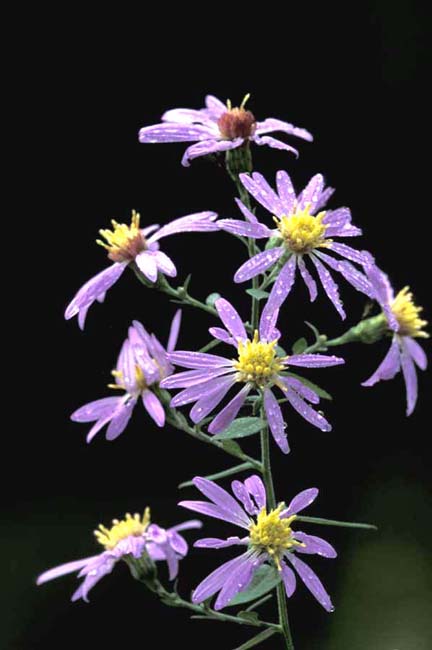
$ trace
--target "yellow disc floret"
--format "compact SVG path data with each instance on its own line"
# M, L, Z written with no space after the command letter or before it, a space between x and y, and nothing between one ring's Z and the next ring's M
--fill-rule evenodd
M325 240L325 232L328 225L323 223L326 212L321 212L314 216L310 212L311 206L309 203L302 209L295 208L293 212L289 215L274 218L280 233L288 249L293 252L298 253L306 253L311 251L316 248L325 246L329 240Z
M412 294L407 286L398 293L391 306L391 309L397 320L400 328L399 333L404 336L428 338L428 332L421 331L428 323L419 316L423 309L415 305Z
M97 243L103 247L108 251L108 257L112 260L116 262L132 261L141 252L146 249L146 241L140 229L140 214L133 210L132 215L131 224L129 225L112 220L112 230L107 229L103 229L99 231L102 236L106 241L106 243L101 240L97 240Z
M238 360L233 364L237 371L237 380L244 382L254 382L257 386L261 387L277 376L283 367L281 358L276 356L276 340L266 343L259 341L259 336L258 331L255 331L253 340L244 342L240 341L238 345Z
M143 536L150 523L150 510L147 506L142 517L136 513L133 516L129 513L126 514L124 519L119 521L115 518L112 522L113 526L109 529L102 525L99 525L98 530L94 531L95 536L98 542L107 550L111 550L122 540L130 536Z
M285 504L282 503L275 509L267 513L265 507L261 511L258 515L256 523L252 524L249 530L250 534L250 543L257 551L268 553L280 571L280 561L285 552L295 546L300 546L304 544L294 539L291 524L296 518L296 514L286 518L280 518L281 511L285 508Z

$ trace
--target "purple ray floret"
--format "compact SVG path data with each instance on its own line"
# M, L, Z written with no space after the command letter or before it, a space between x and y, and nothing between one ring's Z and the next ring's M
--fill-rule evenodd
M330 598L318 577L307 564L298 558L296 554L317 555L327 558L335 558L337 554L332 545L322 538L292 529L291 525L298 513L308 506L316 499L319 491L315 488L307 489L295 496L287 508L283 503L273 510L267 510L267 504L265 488L259 476L253 475L243 482L236 480L232 482L232 491L235 497L210 480L197 476L193 481L195 487L210 501L181 501L179 505L190 510L236 525L247 532L241 537L232 536L226 539L212 538L204 538L197 541L194 546L201 548L218 549L234 546L243 546L243 551L239 556L224 563L203 580L193 592L192 601L198 604L218 593L214 608L218 610L226 607L235 596L248 588L258 568L265 563L276 567L284 584L287 597L291 597L296 588L295 572L289 567L290 563L303 582L322 606L330 613L334 608Z
M224 152L244 146L251 142L261 146L266 146L291 152L297 156L299 152L290 145L267 134L275 132L280 132L309 141L313 139L308 131L278 119L268 118L263 121L257 121L251 111L245 109L246 96L240 107L231 107L230 103L224 104L214 96L208 95L205 99L205 108L196 110L192 109L172 109L163 114L161 123L142 128L139 132L139 142L144 143L160 143L189 142L193 143L185 151L182 161L183 166L189 166L191 161L197 157Z

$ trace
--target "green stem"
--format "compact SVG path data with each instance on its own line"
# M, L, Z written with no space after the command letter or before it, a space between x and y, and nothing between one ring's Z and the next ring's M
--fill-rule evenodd
M241 472L249 469L253 469L253 466L248 462L243 463L227 469L204 477L205 478L212 481L227 477ZM179 489L185 488L193 485L193 481L187 481L178 485Z
M252 638L240 646L239 646L233 650L247 650L258 645L262 642L266 640L275 634L279 630L271 629L273 628L268 628Z
M222 342L218 339L214 339L200 349L199 352L203 353L207 352L212 349L219 345Z
M313 517L303 516L298 515L296 518L296 521L302 521L308 523L312 523L322 525L341 527L362 529L373 530L378 530L377 526L370 524L353 522L339 521Z

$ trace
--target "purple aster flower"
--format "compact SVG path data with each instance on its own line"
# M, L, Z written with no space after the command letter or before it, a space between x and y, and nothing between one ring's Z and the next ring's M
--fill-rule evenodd
M146 508L142 518L138 513L131 516L128 512L122 521L114 519L112 527L108 529L101 524L95 532L96 539L105 549L102 553L67 563L51 569L41 574L36 580L39 585L61 576L78 571L78 578L85 578L72 597L72 601L82 599L88 603L88 593L103 577L111 572L118 561L122 559L129 560L135 559L139 560L145 552L154 561L166 560L168 567L170 581L177 577L179 560L185 557L188 551L188 546L185 539L178 533L183 530L201 528L202 524L197 520L191 520L167 529L162 528L155 524L150 524L150 509Z
M214 410L233 386L240 383L241 388L232 399L216 416L208 428L209 433L216 434L226 429L235 418L252 389L257 391L262 397L271 432L277 444L284 453L288 453L289 449L282 412L272 388L279 388L295 410L310 423L324 431L331 431L331 426L323 415L315 411L308 402L317 405L320 396L297 379L285 374L289 366L317 368L342 364L344 360L338 357L318 354L296 354L284 357L277 356L276 346L280 333L275 328L278 312L274 311L271 316L263 312L258 331L254 332L253 340L249 339L240 316L229 302L220 297L214 304L225 328L210 328L211 335L235 347L238 357L234 359L206 353L183 351L172 352L168 356L169 360L176 365L191 369L171 376L161 382L163 388L185 388L170 401L173 407L195 402L190 414L192 421L198 423Z
M391 380L401 369L405 381L407 401L407 416L411 415L415 407L418 393L416 365L423 371L427 366L427 356L415 339L430 336L423 329L428 322L420 318L422 308L415 305L412 294L406 286L395 297L394 292L387 275L376 266L372 265L365 268L374 291L374 297L380 305L386 318L389 330L393 332L392 342L390 348L383 361L369 379L361 384L369 388L381 380Z
M140 215L133 210L130 226L112 220L112 230L99 230L106 243L100 240L96 242L108 251L108 258L114 263L96 275L83 285L66 309L64 317L68 320L78 314L79 327L83 330L88 309L96 301L103 302L107 291L116 283L127 266L133 261L149 282L156 282L159 272L170 277L177 276L177 270L172 260L163 252L159 248L159 240L170 235L185 232L211 232L219 229L215 222L217 213L206 211L179 218L162 227L156 224L151 225L143 229L140 228Z
M201 539L194 543L194 547L218 549L233 546L242 546L246 549L241 555L223 564L200 583L193 593L192 602L201 603L219 592L214 608L218 610L226 607L236 594L247 589L250 584L257 569L264 563L274 565L280 573L284 584L287 597L291 597L296 589L296 577L289 564L293 566L300 578L322 606L329 612L334 610L331 600L319 578L305 562L295 554L316 554L328 558L334 558L337 554L334 548L327 542L319 537L291 529L298 513L312 503L318 495L318 489L312 488L300 492L287 507L282 502L275 509L267 511L266 494L264 485L258 476L252 475L243 483L237 480L232 482L232 490L236 500L226 491L212 481L198 477L193 480L195 486L211 501L181 501L179 505L196 512L229 522L248 531L244 537L229 537L228 539L210 538Z
M283 132L309 141L313 139L310 133L303 129L275 118L268 118L261 122L256 121L254 114L244 107L250 95L246 95L239 107L232 107L229 99L226 105L214 96L208 95L205 100L206 107L198 110L190 109L173 109L166 112L162 117L162 123L142 128L139 133L139 139L141 143L195 142L186 151L182 160L183 166L189 166L191 160L200 156L222 152L237 148L251 141L258 145L266 145L273 148L286 150L298 155L298 151L291 146L267 134L275 132Z
M168 359L168 353L174 351L177 341L181 319L181 310L177 310L172 322L166 351L154 334L150 335L139 321L133 321L133 325L129 328L128 337L124 342L119 355L116 368L112 373L115 379L115 383L108 386L114 389L124 391L124 395L107 397L88 403L77 410L71 415L71 419L76 422L95 422L87 436L87 442L91 441L95 436L107 424L106 440L114 440L125 430L137 401L141 398L144 408L159 427L163 427L165 423L165 412L162 404L152 388L156 387L161 380L169 376L175 370Z
M339 294L338 286L327 267L338 272L358 290L371 296L371 288L367 279L351 262L362 265L371 262L372 256L365 251L359 251L343 243L335 242L334 238L359 236L362 230L351 224L351 211L345 207L325 211L321 210L335 190L329 187L325 188L323 175L315 174L297 198L289 174L281 170L276 174L277 192L275 192L260 173L240 174L240 178L247 191L272 214L276 225L274 230L259 222L241 201L236 200L246 220L223 219L218 222L219 227L236 235L257 239L272 239L276 245L256 254L238 269L234 277L235 283L242 283L272 268L276 278L266 308L269 313L280 307L288 295L294 283L297 268L308 289L311 301L317 297L317 285L305 263L306 259L311 262L327 295L342 318L346 316ZM336 254L347 259L339 260L326 253L322 249Z

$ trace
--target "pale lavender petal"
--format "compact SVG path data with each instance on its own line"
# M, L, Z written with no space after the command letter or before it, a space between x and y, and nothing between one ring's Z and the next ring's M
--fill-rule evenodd
M78 311L78 324L79 328L83 331L84 329L87 315L90 305ZM95 299L99 302L102 302L99 297ZM105 292L102 294L104 299L106 295L106 293Z
M216 434L225 430L231 423L234 420L245 401L247 396L251 389L251 385L246 384L242 389L214 419L208 428L208 432L212 434Z
M96 275L83 285L66 309L65 314L65 319L67 320L78 314L79 311L88 308L102 294L112 287L122 274L127 265L126 261L125 263L115 263Z
M400 368L400 353L398 341L395 337L386 355L381 363L371 377L362 383L361 386L370 387L382 380L390 380L397 374Z
M293 407L304 419L321 430L326 432L331 431L332 428L328 421L319 413L318 413L308 404L294 391L287 391L286 396Z
M427 357L424 351L420 345L413 338L409 337L403 337L403 344L414 361L421 370L426 370L428 364Z
M402 338L400 361L406 388L407 406L406 412L407 416L411 415L416 405L418 394L417 375L413 359L403 343L403 339Z
M316 354L295 354L288 357L288 365L293 365L301 367L317 368L324 367L329 367L344 364L345 360L334 355L327 355L315 353Z
M295 591L296 587L296 580L295 573L289 568L285 562L281 562L281 568L282 578L284 583L285 589L286 594L288 598L292 596Z
M105 417L112 414L119 405L119 404L123 399L123 397L112 396L96 400L85 405L74 411L70 417L71 420L77 422L91 422Z
M181 523L169 528L167 532L179 532L185 530L194 529L198 529L202 528L203 525L201 521L196 519L194 520L190 520Z
M177 343L181 324L182 314L181 309L178 309L175 314L172 321L169 335L167 347L167 351L170 352L174 351Z
M209 332L213 337L226 343L234 346L237 347L237 345L235 341L225 329L217 327L211 327L210 329L209 327Z
M365 264L369 262L370 258L368 253L364 251L359 251L343 243L335 242L331 242L328 246L329 249L336 252L342 256L350 260L360 264Z
M108 427L106 434L106 440L113 440L119 436L125 429L130 419L137 400L135 397L127 401L118 411L114 416L111 421Z
M327 187L321 194L321 195L315 207L315 211L317 212L323 208L327 203L328 201L335 191L335 189L331 187Z
M289 447L287 437L285 430L286 427L280 407L275 397L270 389L266 388L264 392L264 406L269 426L274 439L281 450L285 454L289 453Z
M168 565L169 575L169 580L174 580L178 574L179 562L177 555L175 551L172 547L168 538L165 543L161 543L160 545L165 555L166 560Z
M374 293L374 297L381 307L386 316L390 329L396 332L399 330L399 324L391 308L391 304L394 299L394 292L387 275L383 272L374 264L370 264L365 267L366 274L372 285Z
M207 119L201 110L190 109L184 108L178 108L176 109L171 109L165 112L161 117L162 121L167 122L179 123L188 124L201 123Z
M201 477L194 477L193 483L197 489L209 499L224 512L228 513L231 517L236 519L238 525L245 527L250 526L250 519L238 503L228 492L212 481Z
M313 137L307 130L281 120L276 118L267 118L261 122L257 122L256 130L259 134L280 131L301 138L308 141L313 141Z
M226 387L226 392L230 385L235 382L235 378L230 376L226 377L212 378L205 382L200 383L185 389L172 398L170 405L172 407L177 407L197 401L204 397L207 397L220 390Z
M237 205L241 211L246 220L251 223L258 223L258 220L256 216L244 205L240 199L236 198L235 199Z
M241 564L238 564L229 575L226 579L217 599L213 608L217 611L228 605L235 595L247 589L260 563L257 559L246 556Z
M253 475L245 480L244 484L247 489L254 499L258 509L259 510L266 507L266 492L265 487L261 478L257 475Z
M244 508L248 514L253 515L258 514L259 510L254 503L251 498L249 492L244 483L238 480L234 480L231 484L231 488L233 493L236 497L242 504Z
M286 215L290 214L293 208L296 197L293 185L287 171L279 170L276 175L277 189L278 193L283 205L284 210Z
M309 292L311 303L315 300L317 296L317 286L315 281L309 272L302 257L298 257L297 261L300 273L304 281Z
M337 209L327 211L323 219L323 223L328 225L330 227L342 227L346 225L351 223L351 213L350 208L342 207Z
M296 266L296 256L292 255L288 261L283 267L279 274L277 279L273 287L267 302L262 313L261 320L263 323L267 320L268 323L273 322L274 325L274 315L280 307L288 295L294 283Z
M217 213L210 211L205 211L188 215L175 219L168 224L164 226L151 237L149 241L153 242L170 235L185 232L206 232L217 231L218 227L216 223L214 223L217 217Z
M84 580L80 587L73 593L71 600L74 602L81 598L88 603L88 593L103 577L111 573L118 559L104 552L93 564L89 565L86 569L87 572Z
M190 411L190 418L194 423L198 423L208 415L223 399L231 387L236 382L235 375L234 376L224 377L217 390L207 391L196 403Z
M201 582L192 594L192 603L198 603L202 602L212 596L222 588L228 578L239 564L243 563L246 557L249 557L249 551L223 564L214 571Z
M288 506L288 508L281 513L281 517L284 518L289 517L303 510L311 504L317 497L320 491L316 488L309 488L297 494L292 500Z
M281 379L283 384L290 388L295 390L302 397L306 399L310 402L314 404L318 404L320 400L319 395L309 387L304 384L299 380L293 377L285 377Z
M207 108L210 112L215 118L219 118L223 113L227 112L227 106L217 98L212 95L207 95L205 99L205 103Z
M301 199L298 206L299 210L304 210L307 204L311 204L310 205L311 212L314 212L317 203L320 198L324 185L324 177L320 174L315 174L311 179L303 191L301 195Z
M160 228L160 224L152 224L146 227L141 230L142 235L147 238L147 237Z
M36 585L40 585L56 578L79 570L83 568L83 567L99 558L99 555L95 556L92 556L82 559L66 563L46 571L39 575L36 581Z
M356 237L362 235L362 230L356 226L350 225L344 226L329 226L326 230L325 234L327 238L336 237Z
M114 416L115 412L102 418L96 421L96 422L93 426L88 433L86 437L86 443L90 443L95 436ZM120 398L121 402L124 401ZM121 408L122 404L118 407Z
M218 368L232 366L232 361L219 356L207 353L194 352L190 351L176 351L168 354L169 360L176 365L188 368L196 369L203 368L203 369Z
M334 611L334 607L329 596L317 575L312 570L309 566L293 554L289 554L288 558L295 568L298 574L306 586L322 606L329 612Z
M142 399L144 407L150 416L159 427L163 427L165 423L165 412L163 407L160 401L156 395L150 390L147 390L142 393Z
M143 251L137 255L135 259L135 262L139 269L144 275L146 278L152 282L156 282L158 274L158 270L156 260L153 253L149 251Z
M179 388L193 386L219 376L231 370L224 367L222 368L214 368L181 372L166 378L160 383L160 387L168 389Z
M208 548L217 549L226 548L235 545L244 545L248 543L247 538L241 539L238 537L232 536L225 540L217 538L205 538L198 540L194 543L194 547L201 548Z
M294 551L306 554L316 554L328 558L333 558L337 557L337 553L333 546L323 539L317 536L307 534L299 531L295 531L294 536L295 539L305 544L305 547L296 547Z
M248 530L250 525L250 520L247 525L241 519L241 524L238 517L226 510L220 508L220 507L208 502L185 500L178 503L179 506L186 508L189 510L231 523L240 527ZM246 516L244 512L243 516Z
M255 134L251 139L259 146L268 146L276 149L288 151L293 153L297 158L299 154L298 150L284 142L277 139L271 136L263 135L265 136L260 136L259 134Z
M369 297L369 298L374 299L374 294L372 286L370 282L365 275L355 268L350 262L344 261L339 261L338 268L339 271L348 282L357 290L363 293Z
M139 141L142 143L159 143L182 142L186 142L203 140L211 137L211 132L207 126L199 125L192 125L187 123L179 124L164 122L164 123L153 125L140 129L139 134Z
M175 277L177 274L177 270L174 264L170 258L166 254L161 251L156 251L151 253L155 260L158 268L162 273L170 277Z
M129 392L133 392L136 387L136 361L134 349L129 340L126 339L121 349L117 364L117 370L121 372L121 377L116 377L116 383L123 384Z
M239 177L243 185L252 196L271 213L277 216L281 216L284 212L282 201L280 199L261 174L255 173L251 175L242 172Z
M263 238L267 238L271 237L271 230L263 224L259 223L252 223L244 221L231 219L223 219L218 221L218 226L223 230L239 236L242 236L256 239Z
M257 254L245 262L237 271L234 276L234 281L237 283L242 283L262 273L271 266L284 254L284 247L277 247L272 249L263 251Z
M243 138L236 138L232 140L217 140L215 135L210 134L210 139L199 142L187 148L182 159L182 165L186 167L190 166L190 161L198 157L231 150L239 147L243 144L244 140Z
M342 319L347 318L341 302L339 295L338 285L336 284L327 268L320 262L318 258L311 254L310 256L318 272L318 274L324 289L331 302L332 302Z
M220 298L215 301L215 307L222 322L235 339L246 340L247 336L245 328L242 320L235 308L229 302L223 298Z

